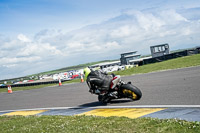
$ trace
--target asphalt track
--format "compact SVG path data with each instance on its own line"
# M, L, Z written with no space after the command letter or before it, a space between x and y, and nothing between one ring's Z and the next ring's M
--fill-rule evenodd
M173 118L178 115L181 116L182 112L183 120L187 113L190 118L195 118L191 120L195 120L200 121L200 96L200 66L196 67L193 67L181 69L156 72L145 74L140 74L131 76L121 77L125 81L130 81L136 86L142 90L143 96L140 101L131 101L128 99L113 100L110 104L104 105L97 101L97 96L89 93L86 83L69 84L61 86L47 87L40 89L13 92L12 94L4 93L0 93L0 114L11 113L13 112L11 111L4 112L7 110L19 110L23 109L44 108L44 111L35 113L36 114L46 114L54 108L53 110L59 112L63 112L63 109L65 113L69 111L76 112L74 108L78 108L80 109L77 114L83 114L88 115L92 114L96 115L101 114L101 111L106 112L103 108L107 110L115 108L115 110L121 107L121 111L125 110L126 113L127 111L126 109L133 109L128 111L133 113L135 108L142 107L135 112L143 112L143 108L145 110L152 107L152 112L146 114L142 113L143 114L138 116L141 117L147 116L150 117L155 117L160 115L161 118L168 118L170 112L172 113L170 118ZM158 109L158 111L153 112L153 109ZM104 116L109 116L107 112ZM56 108L57 107L61 107L62 109ZM194 108L187 108L192 107Z

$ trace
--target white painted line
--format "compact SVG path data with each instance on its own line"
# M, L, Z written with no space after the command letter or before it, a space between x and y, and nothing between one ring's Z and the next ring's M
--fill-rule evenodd
M45 110L60 109L82 109L86 108L93 109L99 109L103 108L107 109L118 108L200 108L200 105L134 105L130 106L87 106L83 107L79 106L71 107L55 107L43 108L39 108L25 109L9 110L0 111L1 112L6 112L21 111L39 110Z
M200 105L133 105L131 106L98 106L101 108L200 108ZM94 108L96 108L95 106Z
M75 108L73 107L51 107L49 108L38 108L26 109L22 109L12 110L8 110L0 111L1 112L7 112L20 111L25 111L38 110L46 110L59 109L66 109Z

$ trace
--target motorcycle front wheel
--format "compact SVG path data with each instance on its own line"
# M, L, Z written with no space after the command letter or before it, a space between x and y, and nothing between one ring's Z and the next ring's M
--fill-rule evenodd
M139 88L138 88L135 86L131 84L123 84L121 87L122 92L125 97L130 98L133 100L138 100L142 97L142 93Z

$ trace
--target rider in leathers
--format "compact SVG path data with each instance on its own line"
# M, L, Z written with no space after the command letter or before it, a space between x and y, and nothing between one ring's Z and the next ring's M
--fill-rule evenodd
M110 75L107 75L109 74L103 72L100 70L95 70L95 71L87 67L87 68L84 69L84 73L86 80L87 83L90 89L89 92L94 93L99 93L95 91L97 91L97 89L102 90L106 90L107 92L110 88L111 90L110 85L112 80L114 76L114 74ZM114 94L116 95L116 93L113 93L111 91L110 95L112 96Z

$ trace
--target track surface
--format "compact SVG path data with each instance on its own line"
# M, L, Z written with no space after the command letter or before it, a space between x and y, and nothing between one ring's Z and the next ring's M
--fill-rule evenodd
M200 66L194 67L181 69L158 72L146 74L140 74L131 76L123 77L121 78L125 81L130 81L136 86L142 90L143 96L141 100L132 102L126 99L116 100L109 104L109 106L125 106L148 105L200 105ZM30 109L33 108L39 108L62 107L93 107L104 106L97 101L97 95L92 95L88 92L88 88L86 83L77 83L75 84L70 84L61 86L47 87L46 88L30 90L14 92L12 94L4 93L0 93L0 111L5 110Z

